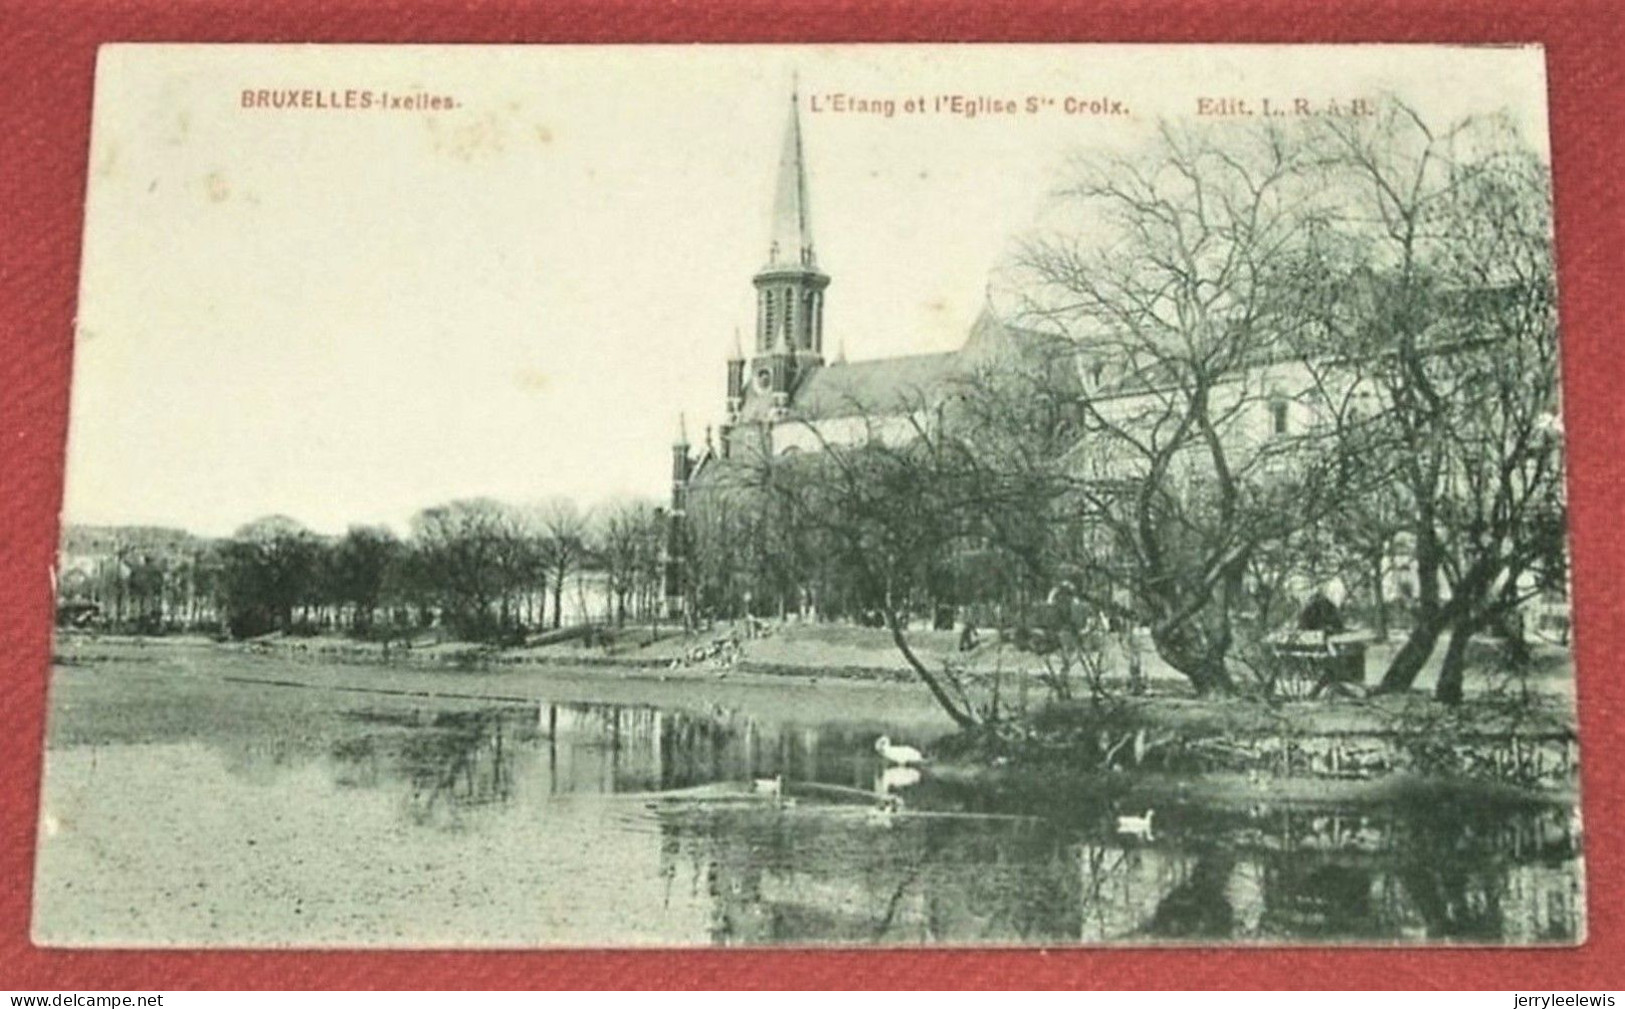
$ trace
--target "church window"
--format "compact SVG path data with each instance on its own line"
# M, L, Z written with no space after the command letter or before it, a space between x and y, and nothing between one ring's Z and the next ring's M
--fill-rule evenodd
M772 339L775 329L774 293L769 290L764 292L764 327L763 331L766 338L764 349L771 349Z
M1289 423L1289 402L1283 397L1277 396L1270 401L1271 423L1271 433L1275 436L1283 436L1288 433Z

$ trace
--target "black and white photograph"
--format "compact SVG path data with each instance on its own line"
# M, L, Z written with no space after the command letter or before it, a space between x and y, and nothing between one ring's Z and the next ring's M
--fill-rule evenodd
M33 941L52 948L494 949L749 946L1576 946L1586 931L1546 74L1540 46L1226 45L411 46L122 44L102 46L97 64L32 917Z

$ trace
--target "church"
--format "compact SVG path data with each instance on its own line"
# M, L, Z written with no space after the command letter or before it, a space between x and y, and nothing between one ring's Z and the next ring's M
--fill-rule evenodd
M714 442L709 433L696 451L682 429L673 448L671 497L663 567L668 612L675 617L685 612L691 555L690 510L712 485L726 484L732 464L744 459L820 450L821 445L853 444L868 438L906 434L924 413L934 412L959 382L982 367L1019 357L1050 338L1003 323L986 307L958 350L847 362L844 340L837 339L835 357L826 359L825 300L833 279L819 265L814 239L798 96L792 92L776 176L766 260L752 279L757 302L749 357L737 331L726 367L725 417Z

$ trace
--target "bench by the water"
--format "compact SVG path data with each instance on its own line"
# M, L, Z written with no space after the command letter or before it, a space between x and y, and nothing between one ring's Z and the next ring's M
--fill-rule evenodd
M1271 685L1275 693L1285 696L1314 698L1329 689L1334 693L1363 693L1366 676L1366 658L1370 636L1362 632L1332 634L1315 631L1300 631L1275 636L1265 642L1265 649L1271 663Z

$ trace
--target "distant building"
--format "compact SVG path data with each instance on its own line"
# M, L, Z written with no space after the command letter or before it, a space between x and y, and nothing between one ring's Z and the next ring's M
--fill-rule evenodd
M218 618L217 587L211 552L212 541L178 529L150 526L110 526L64 525L54 580L60 621L73 624L92 623L107 626L130 624L153 628L174 624L193 624Z

